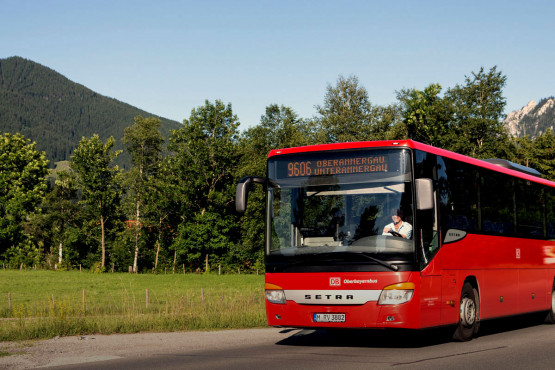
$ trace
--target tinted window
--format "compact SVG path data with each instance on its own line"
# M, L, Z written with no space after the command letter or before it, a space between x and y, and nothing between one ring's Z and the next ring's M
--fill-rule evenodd
M544 236L543 229L544 219L543 215L544 211L545 197L544 193L540 185L527 181L518 179L516 183L517 190L516 195L516 208L517 232L518 236L525 237L539 238Z
M547 237L549 239L555 239L555 209L554 211L555 205L555 189L549 187L545 193L545 198L546 216L545 220Z
M514 235L515 227L514 200L514 179L506 175L482 169L480 169L480 182L479 191L480 200L481 230L486 233L509 235Z
M441 209L442 225L447 229L452 228L466 231L479 233L530 238L551 238L555 237L554 204L554 189L535 183L486 169L473 166L447 158L437 157L438 189Z
M447 228L453 228L468 231L478 231L480 223L479 218L479 178L476 168L444 157L445 168L444 175L445 173L444 187L448 188L442 190L442 197L446 203L445 208L447 214L445 216Z
M437 216L434 209L428 210L417 210L417 229L416 231L418 247L422 268L432 259L439 249L440 245L439 240ZM438 186L437 176L438 168L442 166L438 162L438 156L425 152L415 151L415 178L424 178L434 180L434 186L436 194Z

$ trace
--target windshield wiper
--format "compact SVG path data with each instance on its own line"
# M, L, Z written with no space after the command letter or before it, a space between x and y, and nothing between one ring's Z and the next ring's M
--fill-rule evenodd
M376 258L368 255L363 252L347 252L349 253L353 253L361 255L364 257L373 261L394 271L398 271L399 269L400 268L396 265L394 265Z
M399 267L396 265L394 265L376 258L368 255L364 252L361 252L351 251L349 252L338 252L326 253L324 254L330 256L328 255L347 254L355 254L360 255L370 260L390 269L394 271L398 271Z

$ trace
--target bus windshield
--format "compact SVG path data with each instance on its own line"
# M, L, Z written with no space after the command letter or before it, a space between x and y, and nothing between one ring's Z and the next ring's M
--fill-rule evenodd
M413 204L409 151L400 149L388 150L325 152L273 158L269 159L268 226L267 255L274 256L328 255L367 254L386 261L410 261L414 259L414 247L412 232ZM363 255L359 260L367 260Z

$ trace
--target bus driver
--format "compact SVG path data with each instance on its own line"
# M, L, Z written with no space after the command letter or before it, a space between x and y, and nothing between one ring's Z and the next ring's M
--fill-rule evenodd
M382 235L392 235L400 237L407 239L411 239L412 235L412 227L409 223L402 221L403 213L402 215L402 210L398 209L393 211L392 220L393 222L388 224L384 227Z

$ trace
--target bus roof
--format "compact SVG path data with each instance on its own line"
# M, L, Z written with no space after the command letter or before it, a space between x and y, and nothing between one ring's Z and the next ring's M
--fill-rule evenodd
M470 157L435 147L412 140L391 140L387 141L369 141L323 144L280 149L271 150L267 158L281 155L306 153L318 151L330 151L371 148L398 147L410 148L419 150L449 158L473 165L527 180L546 185L551 187L555 187L555 182L550 181L531 174L536 170L528 171L530 170L523 171L528 168L513 163L514 166L506 165L507 162L512 164L512 162L501 160L481 160Z

